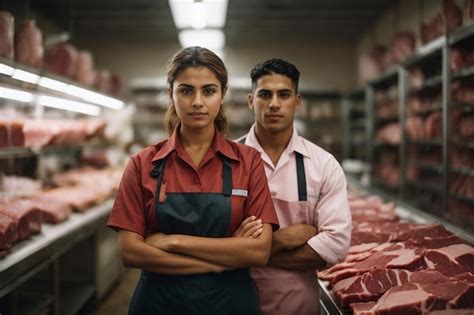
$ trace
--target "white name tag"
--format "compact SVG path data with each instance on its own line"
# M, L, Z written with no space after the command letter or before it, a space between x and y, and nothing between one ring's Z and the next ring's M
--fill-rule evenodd
M241 196L246 197L248 196L248 192L247 190L239 189L233 189L232 191L232 195L237 196Z

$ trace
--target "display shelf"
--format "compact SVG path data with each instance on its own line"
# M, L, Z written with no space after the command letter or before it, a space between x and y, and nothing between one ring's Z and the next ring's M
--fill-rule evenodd
M471 24L461 28L448 35L448 41L449 45L454 45L474 35L474 23L471 23Z
M425 92L427 90L435 88L441 88L441 86L443 82L442 76L440 75L425 80L422 85L421 87L411 88L409 90L409 94L416 94L421 92Z
M393 66L387 70L379 76L376 78L370 81L369 84L375 86L383 86L392 81L395 82L397 81L398 70L398 66Z
M397 148L401 145L399 144L386 143L384 142L377 141L373 143L374 148Z
M442 192L443 188L438 184L434 183L431 181L412 179L406 179L406 183L411 186L415 187L420 190L423 190L433 192Z
M473 65L457 71L453 73L452 72L451 79L453 81L469 77L474 75L474 65Z
M342 309L338 304L333 294L330 290L327 289L328 282L318 279L318 283L320 290L320 301L321 305L327 312L327 314L334 315L348 315L352 314L352 311L348 309Z
M427 44L416 49L416 51L410 56L405 59L401 64L406 67L410 67L416 64L430 56L437 53L441 53L444 44L446 40L446 36L441 36Z
M453 167L449 170L453 173L465 175L474 176L474 170L473 168L461 167Z
M46 314L52 313L46 311L49 305L53 304L54 300L54 296L52 294L33 292L26 294L22 292L18 298L21 302L18 306L18 314Z
M465 147L470 149L474 149L474 140L465 140L453 139L455 140L451 140L451 143L455 144L459 146Z
M409 165L412 164L418 167L423 169L430 170L440 173L443 173L443 167L442 165L437 163L427 162L419 160L414 160L410 161L409 159L408 163Z
M361 118L359 119L353 120L350 124L351 129L355 129L366 128L366 122L365 118Z
M83 284L75 283L65 283L61 284L60 303L60 314L68 315L71 314L77 314L94 295L95 293L95 287L92 285Z
M419 115L425 115L434 112L443 110L442 109L442 104L434 106L425 108L421 110L414 111L410 111L410 114Z
M451 197L456 199L467 203L471 205L474 205L474 198L468 197L469 196L459 195L460 194L450 192L449 195Z
M412 140L408 138L406 143L420 145L436 146L440 146L443 144L441 139L435 139L417 140Z
M28 239L15 244L8 255L0 261L0 297L5 295L23 283L45 267L77 243L91 235L98 227L100 219L108 215L113 204L113 200L108 200L103 203L90 209L84 213L72 213L68 220L58 224L53 225L49 224L43 224L41 233L35 235Z
M395 122L399 120L399 116L398 115L396 116L375 116L375 123L378 124L385 124L391 122Z

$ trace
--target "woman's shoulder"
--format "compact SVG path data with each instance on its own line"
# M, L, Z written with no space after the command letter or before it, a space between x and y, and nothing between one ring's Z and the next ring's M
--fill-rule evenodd
M244 144L232 140L226 139L226 141L231 148L234 153L238 158L240 160L247 161L251 161L256 158L260 156L259 152L254 148Z
M131 158L133 160L140 161L147 160L151 160L164 146L167 143L168 139L166 139L162 141L155 144L150 145L140 150L132 155Z

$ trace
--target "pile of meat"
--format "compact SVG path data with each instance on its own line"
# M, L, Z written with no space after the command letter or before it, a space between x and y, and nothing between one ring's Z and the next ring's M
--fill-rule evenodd
M384 203L382 199L376 196L363 197L355 194L348 194L353 220L351 247L346 260L318 273L320 279L327 281L329 288L343 308L351 308L355 314L363 315L376 314L426 314L437 311L454 310L463 310L467 313L474 312L474 247L437 224L420 224L400 222L395 213L395 205Z
M452 32L462 25L463 21L463 13L460 7L456 5L454 0L443 0L442 12L438 13L434 16L427 22L422 22L420 26L420 30L421 40L422 44L426 44L431 41L444 34L447 34Z
M39 233L43 222L55 224L67 220L72 211L79 212L84 212L113 195L117 190L122 171L111 169L98 169L84 168L55 175L53 180L58 187L47 190L42 190L37 181L26 178L8 176L4 178L2 186L5 190L2 194L9 193L14 196L6 196L0 197L0 257L5 256L9 251L15 242L26 239L33 234ZM10 193L14 190L15 194Z
M420 140L440 138L442 137L442 111L436 111L429 114L425 117L417 115L413 115L408 117L405 125L405 129L409 138L413 140Z
M380 128L376 133L376 138L379 142L388 144L393 145L397 145L401 143L401 131L400 124L398 123L390 123Z
M22 21L15 28L15 21L13 15L6 11L0 11L0 57L12 60L24 65L42 70L74 80L86 86L95 88L101 92L107 94L120 98L123 97L124 89L121 77L112 73L108 70L98 70L94 69L94 61L90 52L78 50L72 45L64 42L56 43L47 47L43 47L43 36L41 31L37 26L35 20L31 19Z
M0 121L0 148L9 146L20 147L30 147L41 148L47 146L68 146L80 145L92 138L99 137L103 137L106 126L106 122L102 119L86 118L74 120L18 119L6 119L2 118Z

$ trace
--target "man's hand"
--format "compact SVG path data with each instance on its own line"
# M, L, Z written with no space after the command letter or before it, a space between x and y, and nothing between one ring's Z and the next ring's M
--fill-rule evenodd
M295 224L285 228L281 228L273 233L272 248L272 253L278 252L282 250L290 250L295 249L305 244L312 237L317 234L318 231L316 227L310 225L304 224Z
M233 235L235 237L245 237L256 238L262 233L263 229L263 226L261 218L257 220L255 216L250 216L242 222L238 229L237 229Z

